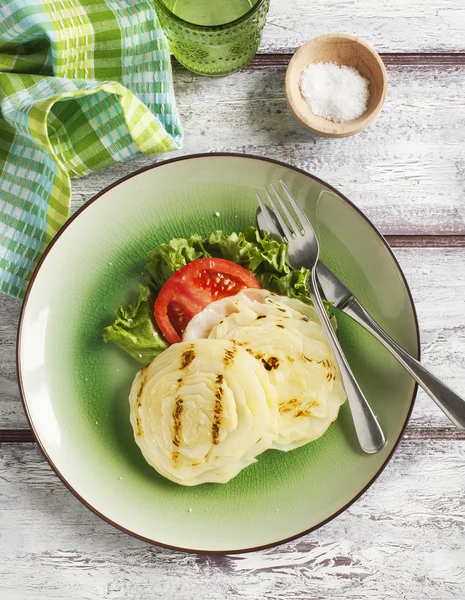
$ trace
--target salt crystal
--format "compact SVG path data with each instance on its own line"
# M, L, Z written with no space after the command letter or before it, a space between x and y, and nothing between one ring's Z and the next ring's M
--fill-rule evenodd
M219 217L220 216L220 212L216 211L215 214L216 217Z
M311 111L315 114L331 121L340 123L353 120L361 116L366 110L370 95L369 88L369 81L361 75L357 69L344 65L340 66L334 63L318 63L308 65L302 72L299 83L301 92Z

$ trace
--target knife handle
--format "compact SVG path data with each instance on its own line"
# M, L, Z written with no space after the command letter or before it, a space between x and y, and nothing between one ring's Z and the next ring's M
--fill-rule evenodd
M368 331L400 362L413 378L458 428L465 430L465 400L438 379L419 362L398 345L376 322L356 299L352 298L344 308L344 312Z

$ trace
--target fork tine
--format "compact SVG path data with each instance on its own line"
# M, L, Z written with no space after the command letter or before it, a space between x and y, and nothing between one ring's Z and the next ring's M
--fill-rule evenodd
M270 185L278 201L281 208L292 228L295 234L302 231L302 226L298 226L294 218L287 207L286 203L285 203L280 195L272 183Z
M314 233L313 227L310 222L307 216L294 197L290 191L285 183L280 179L279 181L292 207L298 216L300 220L301 224L301 232L304 233L306 228L310 227L312 233Z
M284 234L287 239L296 237L295 233L291 232L286 222L282 217L280 212L277 207L273 199L268 191L266 187L263 187L268 200L270 203L274 212L275 216L278 221L281 228Z
M282 234L278 229L270 213L270 209L267 206L263 201L258 191L256 191L256 195L257 199L263 218L265 224L267 229L267 232L274 235L284 242L287 242L286 238L283 238Z

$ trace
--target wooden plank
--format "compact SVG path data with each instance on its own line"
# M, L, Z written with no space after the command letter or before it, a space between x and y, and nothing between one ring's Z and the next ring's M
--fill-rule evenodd
M422 346L422 363L465 398L465 251L461 248L456 249L436 248L399 248L394 251L409 283L416 306L420 327ZM411 425L417 427L428 427L431 422L445 424L447 420L438 407L420 390L418 396L418 401L411 420Z
M465 53L449 53L440 52L436 53L380 53L382 60L388 67L393 66L412 66L416 67L425 66L429 67L436 66L451 66L456 65L461 66L465 64ZM248 65L243 69L248 70L261 70L279 67L286 67L292 57L292 53L280 54L273 54L261 53L256 55ZM175 68L179 67L178 61L172 56L172 61Z
M400 247L425 248L443 247L450 248L461 248L465 247L465 235L435 235L423 236L419 235L415 236L405 236L387 235L386 239L392 248L396 248Z
M434 52L430 53L381 53L380 55L386 65L421 66L448 66L459 65L461 66L465 64L465 52L448 53L440 52Z
M405 439L419 439L442 440L446 439L451 440L465 440L465 432L454 427L449 427L427 428L407 428L404 434ZM33 433L30 429L0 429L0 443L33 443L36 441Z
M451 425L452 426L432 429L430 428L407 428L404 434L404 439L409 440L421 439L422 440L428 439L433 440L465 440L465 431L457 428Z
M423 363L460 393L465 394L465 252L463 247L451 248L424 248L406 247L395 249L395 253L410 284L417 308L422 337ZM16 326L19 313L19 302L0 295L0 429L24 429L28 427L23 411L16 382L15 359L15 348ZM416 428L448 427L450 423L440 409L421 391L409 426Z
M361 600L397 600L401 599L456 600L463 597L465 586L464 554L465 542L465 441L417 439L403 441L391 462L372 488L347 511L318 531L278 548L246 555L209 557L183 554L153 547L118 531L95 516L75 499L52 472L33 444L0 444L0 521L1 525L0 566L3 596L11 600L30 598L53 600L88 600L98 598L113 600L122 598L190 600L197 597L206 600L229 598L240 600L340 600L350 598Z
M369 0L359 0L355 2L336 0L330 3L325 0L315 0L310 3L306 0L280 0L276 2L272 1L262 40L261 51L269 53L275 52L282 53L294 51L297 47L317 35L333 32L342 32L352 34L362 38L372 45L380 52L428 52L449 51L456 52L465 50L465 6L463 2L454 2L447 0L386 0L382 3Z
M21 304L16 300L0 294L0 428L5 429L23 428L28 427L19 395L16 372L16 360L15 356L17 324L18 324Z
M175 81L178 102L186 133L184 150L170 155L141 157L73 182L73 210L81 205L104 187L141 167L172 156L202 152L219 151L245 152L274 158L302 168L328 181L359 206L384 234L401 235L459 235L465 233L465 204L462 200L465 189L465 165L463 151L465 144L465 103L462 98L465 85L465 65L419 66L410 65L389 65L390 85L386 104L377 122L360 135L344 139L328 139L315 137L300 125L289 112L284 96L284 64L257 71L244 71L223 79L209 79L198 77L181 68L176 70Z
M32 430L28 429L0 429L0 443L5 443L18 442L22 443L29 442L35 442L35 438Z

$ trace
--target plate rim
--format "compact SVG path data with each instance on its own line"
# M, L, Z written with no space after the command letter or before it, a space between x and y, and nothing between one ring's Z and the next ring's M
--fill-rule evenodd
M242 158L263 161L287 168L312 179L323 185L341 198L362 217L377 235L391 256L403 280L413 314L416 337L416 350L417 360L421 359L420 330L416 308L408 282L398 261L387 241L378 229L358 207L336 188L308 171L276 159L246 153L228 152L203 153L189 154L168 159L145 166L117 180L95 194L73 214L56 234L45 250L35 268L27 287L21 308L16 339L16 372L21 401L30 428L42 454L60 480L73 495L86 507L105 522L119 530L149 544L171 550L200 555L224 555L243 554L273 548L300 538L322 527L343 513L362 496L376 481L391 460L405 434L415 403L419 384L415 383L408 412L403 426L390 452L379 469L366 485L345 505L325 519L313 526L289 537L251 548L227 550L200 550L167 544L141 535L112 520L89 503L65 478L53 462L40 438L32 421L23 384L20 356L21 356L21 339L27 303L36 278L44 262L58 240L66 230L88 207L113 188L142 173L173 163L194 159L216 157L227 157Z

